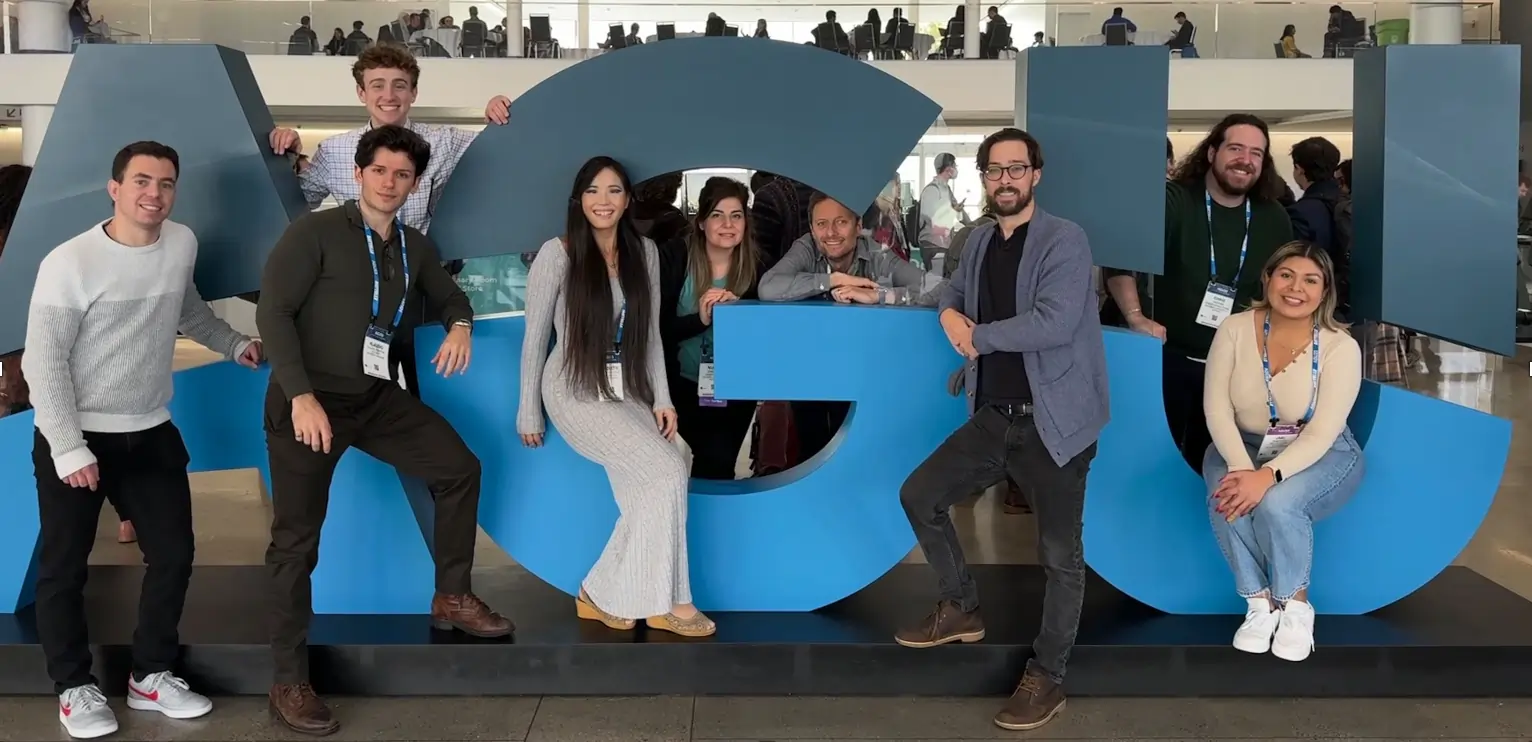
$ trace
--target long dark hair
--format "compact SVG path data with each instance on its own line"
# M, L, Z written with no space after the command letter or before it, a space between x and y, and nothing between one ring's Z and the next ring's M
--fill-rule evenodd
M1208 151L1219 149L1224 143L1229 129L1234 126L1247 125L1259 129L1267 141L1262 160L1262 171L1260 177L1250 188L1247 195L1258 201L1276 202L1284 193L1285 183L1277 171L1271 150L1269 127L1261 118L1249 113L1237 113L1229 115L1213 128L1204 140L1187 153L1175 169L1171 180L1193 188L1205 188L1206 177L1212 168L1212 159Z
M686 239L688 258L688 270L692 278L694 302L712 286L712 270L707 255L706 237L703 226L711 214L722 201L731 198L738 199L742 209L746 212L740 244L733 251L725 288L737 296L743 296L756 281L759 256L748 214L750 192L744 184L734 179L715 175L707 180L699 195L699 206Z
M605 375L606 354L613 348L616 331L616 313L607 268L582 205L582 195L600 173L610 169L618 178L629 201L616 223L616 250L619 280L626 302L626 316L620 345L625 396L652 405L654 397L648 366L650 323L656 308L652 307L645 245L632 220L631 211L634 201L631 180L622 165L611 157L599 156L588 160L576 174L569 201L564 240L569 260L565 289L565 299L569 336L562 339L571 388L578 394L595 397L598 393L609 396L613 393Z

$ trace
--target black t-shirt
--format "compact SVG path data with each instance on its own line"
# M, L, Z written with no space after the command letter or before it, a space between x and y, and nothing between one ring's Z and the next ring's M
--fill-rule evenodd
M978 324L984 324L1011 319L1017 315L1016 286L1029 224L1023 224L1007 239L997 226L980 267ZM1018 352L997 352L979 356L979 404L1023 404L1032 402L1032 395L1022 354Z

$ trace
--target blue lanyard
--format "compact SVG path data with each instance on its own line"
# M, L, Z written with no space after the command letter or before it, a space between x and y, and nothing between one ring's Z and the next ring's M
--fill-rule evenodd
M372 295L372 316L371 323L375 323L380 315L380 290L381 286L380 269L374 245L374 232L370 226L363 225L373 274ZM400 303L395 313L393 325L389 329L397 328L401 321L408 295L409 275L407 249L403 223L396 217L395 227L400 239L404 289L401 293Z
M1271 389L1272 373L1269 359L1270 313L1268 308L1264 324L1264 340L1262 350L1262 360L1271 425L1275 426L1278 421L1278 414ZM1317 395L1319 367L1319 326L1317 320L1314 325L1311 352L1311 395L1308 407L1298 425L1304 425L1310 420L1315 410Z
M626 312L626 304L625 300L620 310L616 331L616 334L613 346L615 350L620 351L625 324Z
M1240 251L1240 257L1238 266L1233 278L1228 285L1236 288L1246 257L1252 212L1251 202L1247 196L1245 203L1245 231ZM1210 247L1210 280L1218 284L1218 272L1213 241L1213 203L1210 194L1205 194L1205 200L1209 227Z

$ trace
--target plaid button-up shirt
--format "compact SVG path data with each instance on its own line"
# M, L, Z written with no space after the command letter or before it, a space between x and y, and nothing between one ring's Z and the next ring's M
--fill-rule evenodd
M451 126L409 122L406 126L424 138L431 147L430 160L415 192L408 197L398 214L404 223L423 232L428 232L432 215L447 182L464 153L478 134ZM340 203L360 198L360 189L354 177L356 149L363 134L372 128L370 124L332 137L321 142L311 158L309 167L300 176L301 187L311 208L317 207L330 195Z

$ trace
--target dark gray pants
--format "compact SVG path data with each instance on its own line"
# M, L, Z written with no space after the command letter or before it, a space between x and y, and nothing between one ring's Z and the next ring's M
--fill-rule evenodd
M1029 663L1057 682L1062 682L1068 657L1075 641L1084 595L1085 571L1082 540L1082 522L1087 472L1097 449L1095 443L1061 467L1051 459L1030 415L1012 415L985 405L941 444L908 478L901 489L901 500L925 556L937 574L942 597L958 604L966 612L979 607L978 589L968 570L949 512L953 504L1008 477L1022 485L1036 514L1041 562L1047 579L1041 628L1034 644L1034 657Z

